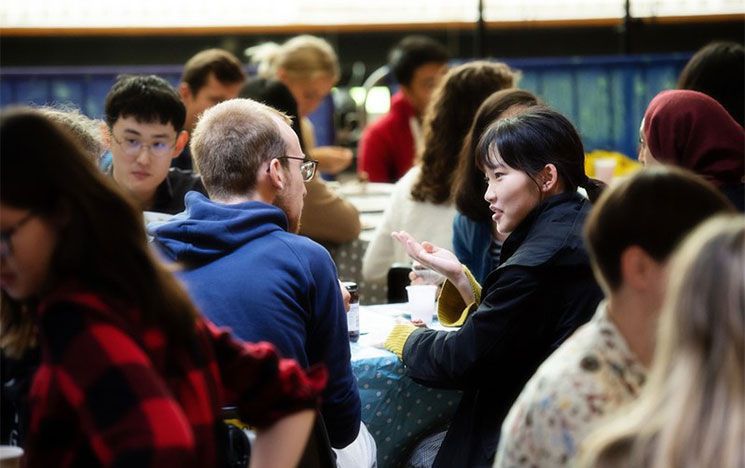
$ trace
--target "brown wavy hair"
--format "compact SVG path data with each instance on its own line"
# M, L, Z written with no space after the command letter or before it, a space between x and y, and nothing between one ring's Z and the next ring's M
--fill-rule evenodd
M484 194L487 188L487 184L482 171L476 166L476 149L481 136L491 123L499 119L509 110L511 115L513 109L520 107L527 108L540 104L540 100L533 94L524 90L514 88L498 91L487 98L479 108L463 144L455 177L453 196L458 211L473 220L478 222L491 220L492 213L484 199Z
M475 61L451 69L434 92L432 100L425 113L424 122L424 149L419 159L421 173L411 192L412 198L417 201L441 204L448 202L451 198L454 176L464 139L478 108L487 97L496 91L514 86L519 77L519 73L503 63Z
M2 165L0 176L0 201L5 205L20 209L27 209L58 226L58 237L41 297L65 281L74 281L100 296L117 310L139 309L143 322L160 326L170 340L183 342L193 337L196 312L186 293L171 273L155 257L148 245L141 211L109 178L105 177L75 144L65 132L38 111L28 108L16 108L0 114L0 158ZM0 345L8 355L18 357L34 344L35 332L29 311L35 306L35 299L16 301L3 291L0 309Z

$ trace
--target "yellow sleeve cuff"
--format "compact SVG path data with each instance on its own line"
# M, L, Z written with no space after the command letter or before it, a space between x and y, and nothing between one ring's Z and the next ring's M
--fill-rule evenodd
M471 304L466 304L463 300L461 295L455 286L447 280L444 284L438 300L438 319L441 325L449 327L459 327L463 325L469 313L477 308L481 298L481 287L468 268L463 265L463 270L469 281L475 300Z
M409 324L396 324L389 334L384 344L384 347L395 354L401 359L405 343L408 338L417 328L416 326Z

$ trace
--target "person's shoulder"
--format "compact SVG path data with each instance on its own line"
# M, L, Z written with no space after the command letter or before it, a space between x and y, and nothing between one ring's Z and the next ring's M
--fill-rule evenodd
M73 340L79 340L86 335L89 339L109 332L105 330L117 330L121 333L128 334L127 330L132 330L135 325L136 317L127 315L131 313L115 307L111 303L96 293L74 287L55 291L39 305L39 328L44 330L44 335L50 338L48 344L53 352L57 351L61 354Z
M195 183L197 181L201 181L201 177L195 173L191 170L174 167L170 167L167 178L168 177L171 181Z
M70 283L57 288L42 301L39 306L39 312L41 316L63 313L67 313L78 314L86 318L106 318L114 315L111 304L100 295L74 283Z
M509 257L502 266L517 265L529 267L538 267L549 264L554 265L589 265L589 258L585 249L582 237L582 227L589 210L589 203L583 197L563 194L542 207L540 212L534 215L533 219L519 235L511 235L505 242L506 250L515 249L514 254Z
M607 367L603 365L604 357L602 353L602 332L596 321L591 321L581 327L560 346L540 366L531 379L533 390L537 394L534 399L536 404L540 401L553 401L557 404L565 406L574 401L579 401L589 394L594 394L601 391L605 380L604 374ZM553 399L546 399L547 394L556 395Z
M167 181L174 193L178 195L182 195L189 191L197 191L206 195L206 191L203 185L201 177L192 171L175 167L170 167L167 177Z
M382 116L367 126L363 132L362 140L381 139L385 139L391 137L391 131L395 126L394 117L389 113Z
M409 120L412 114L403 110L396 106L392 106L389 111L367 126L364 133L370 136L380 137L383 136L389 136L403 131L410 132Z
M456 210L453 220L453 225L455 230L460 232L460 234L465 235L474 236L484 230L490 233L490 224L487 222L476 221Z
M413 185L418 181L421 174L421 167L415 163L394 185L394 190L400 191L402 190L408 193Z
M327 249L310 238L305 236L284 231L277 231L272 235L291 249L299 256L309 260L327 262L334 264Z

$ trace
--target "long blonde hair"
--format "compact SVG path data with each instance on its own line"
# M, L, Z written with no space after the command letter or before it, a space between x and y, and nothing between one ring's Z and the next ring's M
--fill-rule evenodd
M714 466L724 468L745 466L745 336L745 219L741 216L721 215L705 223L689 236L671 261L669 286L661 315L655 358L648 382L640 398L615 421L590 435L583 446L579 466L647 466L656 468Z
M283 69L289 76L305 80L315 78L322 75L327 75L337 81L340 75L337 55L331 45L323 39L309 35L301 35L289 39L281 45L271 42L258 45L247 49L246 53L250 58L252 63L258 64L257 75L266 78L277 78L278 70Z

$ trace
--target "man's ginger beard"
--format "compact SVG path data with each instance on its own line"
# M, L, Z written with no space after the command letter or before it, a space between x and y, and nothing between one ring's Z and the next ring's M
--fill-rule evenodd
M289 208L290 204L284 195L285 194L278 194L272 204L282 210L285 214L288 220L288 232L298 234L300 230L301 220L299 216L294 219L292 219L289 213Z

